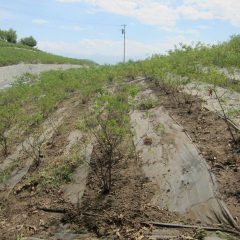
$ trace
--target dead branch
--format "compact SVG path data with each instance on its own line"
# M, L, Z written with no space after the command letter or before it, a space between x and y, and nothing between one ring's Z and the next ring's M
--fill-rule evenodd
M220 231L234 234L240 236L240 231L236 231L234 230L228 229L221 227L213 227L197 225L190 225L178 224L170 223L152 222L141 222L142 224L158 226L158 227L175 228L183 228L194 229L198 229L198 228L210 231Z
M231 126L228 120L228 117L227 117L224 109L220 99L215 89L213 89L213 91L220 106L223 114L223 118L225 121L227 125L229 131L231 135L234 142L235 144L237 141L231 128Z
M214 227L198 225L188 225L175 223L171 223L153 222L139 222L139 223L150 226L153 225L159 227L172 228L176 228L195 229L203 229L209 231L221 231L223 232L235 234L235 235L240 236L240 229L237 229L237 231L232 229L228 229L223 227ZM70 211L70 210L62 208L62 209L57 208L53 208L37 207L37 209L46 212L56 213L60 213L64 214ZM105 216L97 214L86 212L81 212L81 214L85 216L103 217ZM125 219L127 220L131 222L131 220Z
M49 208L41 207L37 207L37 209L45 212L56 213L60 213L64 214L68 212L69 210L62 208L64 209L54 208Z
M52 213L58 213L65 214L71 212L69 209L61 208L49 208L41 207L37 207L37 209L45 212ZM85 216L103 217L103 215L96 214L87 212L81 212L79 213Z

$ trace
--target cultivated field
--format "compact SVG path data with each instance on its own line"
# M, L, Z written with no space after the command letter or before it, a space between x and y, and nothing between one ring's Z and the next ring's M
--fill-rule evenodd
M239 239L240 233L239 227L240 211L239 205L240 191L240 113L239 98L240 86L239 81L235 75L239 68L239 36L234 36L230 41L214 46L205 46L201 44L194 46L181 46L165 55L156 55L146 60L115 65L103 66L44 72L38 75L30 74L23 75L9 88L0 91L0 142L1 146L0 165L0 233L3 239L64 239L206 239L210 237L233 240Z

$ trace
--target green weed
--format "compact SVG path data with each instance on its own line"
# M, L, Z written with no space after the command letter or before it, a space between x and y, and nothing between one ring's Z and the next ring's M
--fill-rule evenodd
M156 133L157 134L161 134L165 132L165 127L163 123L159 123L154 126L154 130Z
M152 97L147 97L147 98L141 101L138 107L140 110L148 110L155 107L157 103L156 99L155 99Z

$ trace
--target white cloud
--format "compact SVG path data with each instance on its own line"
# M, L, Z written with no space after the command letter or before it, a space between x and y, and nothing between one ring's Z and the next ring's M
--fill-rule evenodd
M167 2L169 1L157 0L159 1L153 0L114 0L116 1L110 0L55 0L62 3L71 3L84 2L89 4L93 7L101 9L110 12L122 15L131 16L136 18L140 21L146 24L157 25L163 26L170 27L174 26L178 18L177 14L175 9L171 8L171 6Z
M180 0L182 1L176 0L56 0L57 2L66 3L78 3L83 2L88 4L95 8L114 13L129 16L135 17L140 21L146 24L155 25L160 25L161 27L168 28L174 27L180 19L194 20L203 19L207 20L214 19L221 19L229 21L233 24L240 26L240 0Z
M33 19L32 22L36 24L41 25L48 23L48 21L44 19L39 19L41 18L37 19Z
M196 0L184 0L184 4L193 6L200 11L204 11L204 9L207 9L213 16L216 19L228 20L229 21L233 24L239 26L240 26L240 13L239 15L240 9L240 1L238 0L200 0L202 1Z
M60 41L55 42L43 41L39 41L38 46L41 49L50 52L71 56L82 58L93 58L94 61L96 56L102 56L106 59L113 58L117 61L121 61L123 53L123 42L114 40L104 39L84 39L77 43L71 43ZM161 42L146 43L138 41L128 40L126 43L126 54L128 59L132 59L145 58L150 55L158 53L162 53L168 50L180 42L187 43L191 41L180 35L175 37L166 39Z
M202 11L197 8L196 8L192 6L187 5L183 5L177 8L177 10L178 14L183 17L181 18L193 20L204 19L213 19L214 17L212 13L208 11L204 10Z

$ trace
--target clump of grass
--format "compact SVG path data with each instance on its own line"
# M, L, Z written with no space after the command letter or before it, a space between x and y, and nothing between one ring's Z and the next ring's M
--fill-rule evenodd
M165 132L165 127L163 123L159 123L154 126L154 130L156 134L161 134Z
M60 159L60 162L50 165L49 166L28 179L28 182L33 183L37 183L38 187L39 185L41 190L42 187L58 187L64 183L68 183L72 181L72 176L75 170L79 165L80 164L79 159L75 154L69 156L68 159Z
M123 86L123 92L124 92L131 96L132 97L134 97L138 94L139 90L138 86L135 84L125 84L127 85Z
M148 110L155 107L157 103L157 100L152 97L149 97L141 101L141 103L139 105L139 109L142 110Z
M195 231L194 238L194 239L199 240L204 240L207 235L206 231L203 229L198 229Z
M56 184L63 183L67 183L71 182L73 171L74 171L75 167L68 165L60 165L60 166L55 169L54 168L53 174L54 182L58 183Z
M240 108L231 108L233 109L229 109L227 112L227 115L230 116L236 116L240 114Z
M19 159L17 160L9 167L0 173L0 184L3 184L9 180L11 176L12 172L20 166L20 162Z
M8 179L9 181L10 175L11 174L7 171L4 171L0 173L0 184L2 184L6 182Z
M61 185L62 184L71 182L73 173L76 167L77 167L76 164L70 163L69 163L66 161L55 167L51 167L51 168L44 171L39 174L34 181L37 181L40 186L53 186L57 187Z

